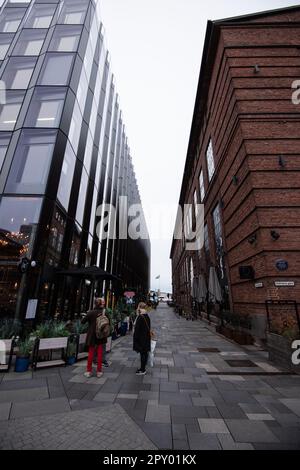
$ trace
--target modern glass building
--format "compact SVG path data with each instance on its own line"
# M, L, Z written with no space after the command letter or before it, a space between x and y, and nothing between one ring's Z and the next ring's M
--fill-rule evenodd
M134 288L140 291L147 291L149 287L150 255L150 240L99 240L95 230L97 225L96 208L103 203L113 203L118 211L119 196L128 196L128 204L141 202L113 75L111 71L109 54L104 46L104 33L97 0L55 0L17 1L7 0L0 9L0 79L6 91L1 90L0 105L0 315L10 315L22 319L28 312L29 300L38 299L37 314L39 318L56 314L67 316L87 309L91 285L56 274L61 269L96 265L120 277L124 288ZM21 272L19 264L23 259L35 262L25 273Z

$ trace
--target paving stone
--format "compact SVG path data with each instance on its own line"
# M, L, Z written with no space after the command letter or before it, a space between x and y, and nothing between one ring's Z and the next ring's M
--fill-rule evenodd
M204 418L208 417L207 410L206 412L205 407L195 406L185 406L187 405L181 406L177 406L171 405L171 412L172 418L177 416L178 417L182 416L186 417L195 418Z
M146 415L145 422L158 423L171 423L170 411L170 407L167 405L154 405L148 404L146 412Z
M254 448L252 444L246 443L236 443L229 434L219 434L218 437L219 440L223 450L254 450Z
M194 433L196 434L189 434L189 445L191 450L220 450L221 446L219 441L216 435L212 434Z
M107 402L112 403L114 402L117 396L117 394L113 393L103 393L102 391L100 392L99 392L95 395L94 400L95 401Z
M159 403L163 405L192 405L192 403L191 399L189 395L185 393L179 394L181 393L167 392L160 392L159 397Z
M211 434L229 434L229 431L224 420L222 419L213 419L211 418L205 419L201 418L203 419L198 419L200 429L202 433Z
M173 443L173 450L190 450L189 444L188 441L182 440L175 440L174 438Z
M10 416L10 419L22 418L36 416L50 415L58 413L62 413L70 410L69 400L66 398L58 398L56 399L50 399L46 401L45 400L29 401L21 403L13 403Z
M217 403L217 407L220 413L224 419L246 419L246 415L242 409L239 406L226 404L221 403Z
M279 401L292 411L294 413L298 416L300 417L300 398L288 398L284 399L280 399Z
M9 402L22 402L36 400L43 400L49 398L48 387L44 387L32 388L27 388L15 390L6 390L0 391L0 403Z
M192 397L192 401L194 406L214 407L216 406L214 401L212 398L204 397Z
M172 431L173 439L176 440L182 440L186 441L187 439L187 435L186 426L183 424L172 424Z
M161 383L159 384L160 392L178 392L179 389L178 384L179 383L173 382L164 382L166 383Z
M251 403L255 404L257 403L255 399L248 392L244 391L220 391L221 395L226 403L231 404L247 403Z
M0 403L0 421L8 420L12 404L9 402L5 403Z
M157 449L170 450L173 448L172 435L171 426L170 424L156 423L155 424L148 422L143 423L139 423L142 430L157 448Z
M246 417L247 416L249 420L256 421L275 421L275 419L272 415L268 414L256 413L246 413Z
M235 419L227 419L226 423L233 437L236 442L253 443L262 443L279 442L279 440L263 422L245 420Z

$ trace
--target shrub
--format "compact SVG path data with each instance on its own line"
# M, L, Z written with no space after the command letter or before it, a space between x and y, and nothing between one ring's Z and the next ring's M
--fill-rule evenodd
M22 327L21 328L21 324L18 320L7 318L5 318L0 321L0 339L10 339L12 338L20 335Z

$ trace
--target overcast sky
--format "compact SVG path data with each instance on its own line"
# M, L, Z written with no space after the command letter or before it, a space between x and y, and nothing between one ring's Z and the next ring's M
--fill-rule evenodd
M192 119L207 21L294 5L296 1L264 0L253 0L249 2L238 0L210 0L206 2L202 0L101 0L103 21L106 31L106 43L111 53L112 65L115 76L129 141L149 230L152 235L152 288L159 288L159 281L154 278L160 274L160 290L171 291L171 267L169 258L172 235L175 219L168 205L176 206L178 202ZM157 225L161 219L158 215L160 203L165 214L164 233L159 234Z

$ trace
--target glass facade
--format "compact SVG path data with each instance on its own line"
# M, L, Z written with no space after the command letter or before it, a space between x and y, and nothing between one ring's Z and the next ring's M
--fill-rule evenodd
M118 212L118 196L128 196L128 205L140 202L136 180L108 54L105 45L98 0L65 0L60 2L32 1L18 3L18 7L8 6L6 1L0 15L0 43L1 77L6 87L6 102L0 105L0 311L9 316L24 319L29 298L39 297L38 317L60 315L64 318L71 318L88 307L90 293L84 283L71 282L57 275L56 270L77 266L97 265L121 278L124 286L147 292L149 286L150 240L116 240L105 243L99 239L95 229L100 219L96 215L97 207L104 202L114 204ZM37 262L36 267L22 275L16 266L25 257ZM111 286L96 283L97 293L101 295Z

